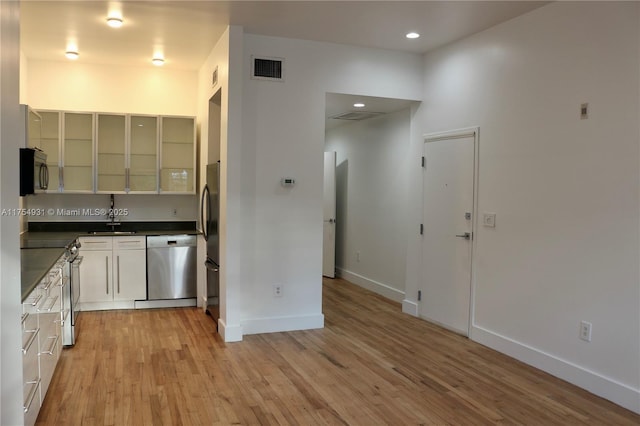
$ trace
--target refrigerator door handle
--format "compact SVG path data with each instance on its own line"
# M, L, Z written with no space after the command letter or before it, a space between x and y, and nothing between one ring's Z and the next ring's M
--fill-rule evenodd
M208 232L208 228L210 212L207 212L207 221L205 221L205 217L204 213L205 207L205 200L207 200L207 205L210 209L210 204L209 200L210 196L208 187L205 183L205 185L202 192L201 205L200 217L204 240L207 241L209 236Z
M205 265L207 269L212 271L215 272L219 272L219 265L209 259L208 258L205 262Z

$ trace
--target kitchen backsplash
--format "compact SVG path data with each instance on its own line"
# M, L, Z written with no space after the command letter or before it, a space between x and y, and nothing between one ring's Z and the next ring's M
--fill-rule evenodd
M110 199L109 194L39 194L34 196L24 197L24 210L29 213L26 219L30 222L51 222L88 221L95 222L109 220L107 215L110 205ZM152 195L116 194L114 208L116 215L116 220L120 222L138 221L196 221L199 209L198 204L199 200L196 195Z

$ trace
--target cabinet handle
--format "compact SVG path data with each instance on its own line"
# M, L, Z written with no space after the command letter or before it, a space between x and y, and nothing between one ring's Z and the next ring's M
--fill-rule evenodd
M117 287L117 291L119 295L120 293L120 267L119 256L117 256L117 282L118 280Z
M31 301L28 301L23 304L25 305L29 305L34 306L34 307L38 305L43 295L39 294Z
M53 322L57 324L64 325L65 322L69 312L69 310L64 310L60 312L60 319L57 319L53 321Z
M29 313L23 313L21 319L22 324L24 324L24 323L29 316Z
M60 187L64 189L64 167L61 167L60 170Z
M51 301L49 302L49 306L46 308L44 307L46 302L46 300L45 303L43 303L42 307L38 308L37 311L40 312L46 311L47 312L51 312L54 306L57 301L59 296L56 296L52 298L48 298L47 301Z
M39 332L39 328L34 330L27 331L25 332L31 333L31 336L24 347L22 349L23 355L26 354L36 339Z
M45 284L41 287L41 290L46 291L48 290L51 284L51 280L49 276L49 279L45 281Z
M40 353L39 355L54 355L54 350L56 349L59 337L60 336L51 336L47 338L49 339L47 340L52 340L53 342L50 347L49 350L41 352Z
M106 269L105 267L106 273L106 294L109 294L109 273L108 256L105 257L105 261Z
M36 379L38 380L26 382L27 384L31 384L32 388L29 393L26 400L25 401L23 407L24 413L28 412L31 406L40 384L40 379Z

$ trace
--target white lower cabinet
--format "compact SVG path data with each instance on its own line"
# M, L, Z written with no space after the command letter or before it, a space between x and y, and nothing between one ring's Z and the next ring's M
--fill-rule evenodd
M35 424L41 404L41 395L40 389L41 383L39 365L39 325L37 308L41 301L42 297L37 287L27 298L23 303L22 327L23 331L22 347L23 359L23 392L24 424L30 426Z
M80 304L82 310L99 310L133 308L135 300L146 300L146 238L142 236L128 236L124 237L80 237L84 259L80 269Z
M65 262L61 260L44 278L28 296L23 303L22 327L23 333L22 349L23 357L23 392L24 424L30 426L35 424L41 404L44 400L61 353L62 337L62 288L64 284L61 265Z

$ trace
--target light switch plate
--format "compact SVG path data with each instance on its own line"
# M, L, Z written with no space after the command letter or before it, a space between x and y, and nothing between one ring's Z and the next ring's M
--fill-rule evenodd
M483 226L488 227L495 227L496 221L496 214L494 213L485 213L487 212L483 213Z

